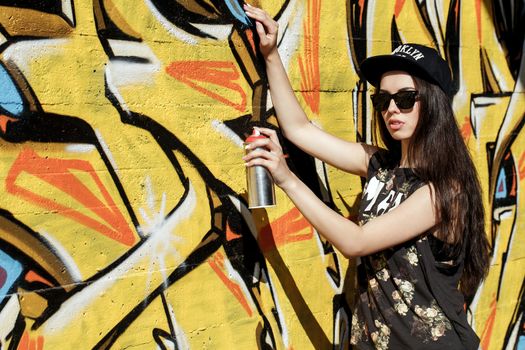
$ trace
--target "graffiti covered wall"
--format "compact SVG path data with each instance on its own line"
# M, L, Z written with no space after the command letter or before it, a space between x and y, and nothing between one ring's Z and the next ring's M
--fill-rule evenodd
M0 1L0 349L110 348L213 349L326 349L347 347L354 261L347 261L327 242L323 240L278 189L276 208L248 210L242 142L255 124L278 129L255 36L238 0L110 0ZM461 130L475 160L482 181L487 219L486 225L493 247L490 274L468 305L470 321L481 339L483 349L516 349L524 346L525 204L522 194L525 183L525 75L524 34L525 4L521 1L437 0L254 0L280 22L279 49L298 97L312 121L324 129L348 140L373 141L369 87L359 79L358 65L366 56L390 52L398 42L418 42L436 47L450 62L457 89L453 103ZM361 190L361 179L334 170L285 143L291 166L323 200L347 217L353 218Z

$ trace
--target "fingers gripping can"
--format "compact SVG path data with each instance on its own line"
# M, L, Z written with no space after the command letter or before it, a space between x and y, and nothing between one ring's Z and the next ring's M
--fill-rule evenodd
M272 176L264 166L256 165L251 167L247 168L246 173L248 197L248 205L250 209L269 207L276 205L274 182ZM266 136L260 134L258 130L254 129L252 134L246 140L245 145L255 141L256 139L266 138ZM247 150L248 153L253 150Z

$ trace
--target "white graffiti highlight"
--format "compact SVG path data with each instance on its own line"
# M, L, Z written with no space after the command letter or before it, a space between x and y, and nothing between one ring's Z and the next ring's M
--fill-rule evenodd
M107 41L115 56L111 58L106 69L111 75L111 81L115 87L119 87L141 83L141 84L154 85L154 76L161 71L161 63L148 45L144 43L125 40L118 40L112 39ZM144 62L133 62L125 58L140 58Z
M243 146L243 140L233 131L227 126L225 124L218 120L213 120L211 123L213 128L218 132L223 135L228 139L232 141L237 147L242 148Z
M42 57L49 57L55 55L65 55L64 46L65 46L72 41L69 39L42 39L40 40L35 40L21 41L13 43L6 48L2 55L3 60L15 64L23 73L27 75L31 73L31 64L33 63Z
M0 349L4 349L6 345L6 340L15 327L15 323L20 312L20 306L17 295L11 295L8 300L4 307L0 311L0 325L3 325L0 328Z
M113 156L113 155L99 130L95 130L95 133L99 142L113 169L118 176L119 174L119 169Z
M66 151L72 153L89 153L96 150L96 148L94 145L86 144L67 144L65 148Z
M54 238L53 235L45 231L41 231L40 233L44 240L48 242L48 246L53 247L53 252L58 256L60 260L68 270L68 274L69 273L74 282L79 282L84 281L80 270L74 259L65 248L61 245L59 241Z
M43 330L49 334L55 334L71 324L77 324L73 320L82 316L90 307L95 302L120 280L124 279L130 271L138 270L137 267L146 256L151 260L156 260L160 263L160 261L167 253L168 248L161 252L157 251L158 246L170 247L169 246L180 241L179 237L173 234L178 224L189 217L194 210L196 205L196 194L192 185L190 185L188 194L177 210L167 218L164 225L157 231L152 233L146 241L128 257L113 269L79 292L64 302L56 313L47 320L43 326ZM135 288L143 290L145 286L134 286ZM133 293L133 291L128 290L127 293ZM138 290L135 293L139 295ZM144 266L141 270L145 270Z

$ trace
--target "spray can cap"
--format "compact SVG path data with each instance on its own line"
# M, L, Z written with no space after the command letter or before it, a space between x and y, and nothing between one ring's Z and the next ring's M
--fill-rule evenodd
M253 142L258 139L262 139L267 138L266 136L261 134L259 130L255 128L254 127L252 133L246 140L246 142L249 143Z

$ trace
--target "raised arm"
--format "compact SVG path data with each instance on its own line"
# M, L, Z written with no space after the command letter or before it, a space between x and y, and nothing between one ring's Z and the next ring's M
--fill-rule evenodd
M257 33L260 39L260 50L265 60L266 68L272 101L275 109L279 125L286 138L292 142L305 152L331 165L356 175L365 176L369 158L377 148L364 144L346 141L323 131L310 122L300 105L292 88L277 48L278 24L265 11L246 4L244 8L249 17L255 20Z
M425 185L416 191L396 208L371 220L363 226L359 226L334 211L324 203L302 182L287 168L275 131L268 129L260 128L261 132L270 138L255 141L250 147L256 149L243 158L247 166L262 165L270 171L277 185L282 188L295 205L312 225L344 255L348 257L368 255L396 245L414 238L432 228L437 224L434 197L430 185Z

